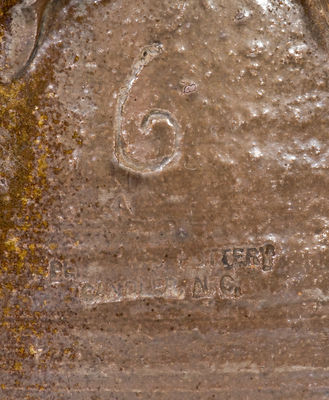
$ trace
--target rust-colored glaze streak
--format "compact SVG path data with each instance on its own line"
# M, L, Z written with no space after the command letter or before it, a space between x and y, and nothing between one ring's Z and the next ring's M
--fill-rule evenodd
M48 140L45 133L47 129L47 116L39 111L42 99L41 95L44 91L49 79L50 68L46 64L29 79L15 80L9 84L0 85L0 151L1 155L0 176L1 188L0 203L0 333L2 340L2 349L0 353L0 398L10 399L8 394L15 388L24 394L25 381L29 378L36 392L44 390L44 383L33 375L66 357L64 351L71 356L73 351L53 344L53 337L61 328L59 323L56 328L49 324L46 301L42 300L45 289L44 282L48 273L48 243L43 239L48 227L46 211L50 204L51 197L45 200L51 188L47 179L52 158L62 151ZM0 31L6 28L5 23L8 11L16 2L1 2L0 11ZM11 378L4 379L5 375Z

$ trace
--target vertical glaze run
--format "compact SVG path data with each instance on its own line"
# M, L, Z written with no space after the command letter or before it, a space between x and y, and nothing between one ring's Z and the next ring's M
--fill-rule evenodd
M25 72L33 60L36 54L41 33L44 23L46 6L50 3L49 0L38 0L34 1L24 1L13 6L10 13L10 25L8 31L5 33L1 43L0 64L0 81L3 83L8 83L15 79L20 78Z

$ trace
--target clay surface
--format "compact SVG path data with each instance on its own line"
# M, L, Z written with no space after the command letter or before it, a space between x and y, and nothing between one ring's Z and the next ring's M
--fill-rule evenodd
M50 1L6 1L0 8L0 331L0 399L77 400L148 399L226 399L312 399L329 399L329 255L328 28L329 14L327 1L259 0L64 0Z

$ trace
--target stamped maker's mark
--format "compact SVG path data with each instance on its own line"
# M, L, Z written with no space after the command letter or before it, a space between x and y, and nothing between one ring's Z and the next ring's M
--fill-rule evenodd
M49 281L52 286L59 285L63 282L68 282L76 288L79 299L85 304L93 304L150 298L159 298L180 300L189 299L195 299L238 298L244 294L243 269L252 269L261 273L263 277L268 275L274 267L277 253L273 244L265 244L258 247L234 247L218 249L206 249L200 256L199 262L195 258L177 259L177 267L176 272L163 270L158 273L146 273L141 276L132 276L115 279L108 277L100 280L92 281L86 280L77 274L77 270L58 260L51 260L49 267ZM156 271L151 262L149 271Z
M260 267L264 271L268 271L272 270L274 263L274 258L276 254L274 246L271 244L267 244L259 247L236 247L226 248L222 250L222 262L225 269L229 270L233 268L245 267L249 267L253 268Z

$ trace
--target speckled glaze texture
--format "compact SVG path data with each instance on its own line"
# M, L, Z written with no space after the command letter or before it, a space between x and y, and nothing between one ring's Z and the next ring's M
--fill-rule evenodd
M328 2L324 0L23 0L0 1L0 358L0 400L120 400L141 399L164 400L274 400L329 399L329 161Z

